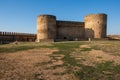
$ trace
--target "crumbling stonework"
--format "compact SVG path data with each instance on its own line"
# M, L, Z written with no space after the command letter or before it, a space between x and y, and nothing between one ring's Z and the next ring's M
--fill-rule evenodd
M37 17L37 42L49 40L60 40L58 39L65 40L83 40L91 38L92 39L96 38L98 39L105 38L106 36L107 20L107 15L105 14L91 14L87 16L85 16L84 21L84 22L67 21L60 21L56 20L56 17L52 15L41 15Z

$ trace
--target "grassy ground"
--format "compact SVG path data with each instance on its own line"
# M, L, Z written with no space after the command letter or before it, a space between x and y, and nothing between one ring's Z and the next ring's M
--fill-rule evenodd
M37 43L31 42L33 43L29 42L31 43L27 42L24 42L22 43L23 42L16 44L10 44L0 45L0 53L8 53L12 52L13 53L19 51L29 50L30 49L41 48L41 46L44 47L44 45L50 46L49 45L51 44L47 43L41 43L43 44L39 43Z
M33 77L31 80L70 80L119 80L120 78L120 47L120 41L93 41L89 42L85 41L82 41L78 42L67 42L49 43L24 43L14 44L0 45L0 53L3 54L3 53L7 55L7 53L15 53L19 51L25 51L31 49L38 49L36 50L48 49L53 50L51 49L56 49L56 51L52 52L53 53L49 55L50 60L45 62L36 62L34 65L35 68L42 68L41 73L33 73L34 76ZM69 75L68 78L57 79L56 76L63 76L65 75ZM56 71L50 74L46 74L51 70L56 70ZM46 77L44 76L48 75L50 75L53 76L54 79ZM61 72L60 70L57 71L58 68L62 68ZM0 71L0 76L5 73L1 72ZM4 58L0 57L0 61L1 60ZM0 69L5 69L2 67L0 67ZM40 53L40 51L37 52ZM3 63L0 65L1 66ZM1 54L0 56L2 56ZM59 63L61 64L58 64ZM66 70L63 70L64 69Z
M107 42L83 42L67 43L54 44L54 47L58 48L59 51L57 52L52 53L55 54L63 54L64 56L65 57L61 59L64 61L63 67L64 66L68 67L67 68L67 70L66 71L70 73L75 73L73 74L79 78L77 79L88 80L97 80L101 78L101 80L114 80L116 75L120 74L120 65L116 65L114 66L113 62L109 61L108 61L101 63L98 64L97 62L95 65L96 66L91 66L87 65L87 66L83 64L79 64L77 63L81 61L78 60L78 61L72 56L71 55L74 51L74 53L78 52L74 49L78 49L76 48L80 49L79 51L84 53L84 52L88 51L87 52L92 50L93 49L102 50L108 52L112 52L114 54L113 52L116 51L118 55L120 52L119 50L120 44L119 42L109 42L105 41ZM85 45L88 44L86 45L90 44L88 45L92 47L87 48L87 47L82 48L78 48L82 45ZM74 71L74 67L78 67L81 69L79 70L78 68L78 71ZM77 55L80 56L80 55L81 54ZM114 46L111 45L116 45ZM100 45L101 44L103 45Z

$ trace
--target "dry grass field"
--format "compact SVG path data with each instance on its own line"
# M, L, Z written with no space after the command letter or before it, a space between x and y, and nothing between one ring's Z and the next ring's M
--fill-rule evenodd
M65 42L45 43L24 43L12 44L0 45L0 80L120 80L120 41L89 41L91 42L85 41L80 41L76 42Z

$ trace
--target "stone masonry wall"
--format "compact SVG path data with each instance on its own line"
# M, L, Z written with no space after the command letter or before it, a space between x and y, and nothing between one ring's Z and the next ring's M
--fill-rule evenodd
M83 39L84 39L84 34L85 32L84 27L84 23L82 22L66 21L57 21L57 38L60 39L66 39L71 40L80 39L78 40Z
M107 25L107 15L105 14L92 14L85 16L84 20L85 24L85 37L88 38L99 38L97 39L105 38L107 33L106 31Z
M42 40L55 39L56 37L56 17L51 15L41 15L37 17L37 40L39 43L41 39Z

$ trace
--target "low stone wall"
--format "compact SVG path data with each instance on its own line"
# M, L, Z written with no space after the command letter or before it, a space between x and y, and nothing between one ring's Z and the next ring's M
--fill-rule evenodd
M36 40L36 34L23 33L9 32L0 32L0 44L11 43L9 42L19 41L23 42L26 41L29 42L27 41L32 42Z

